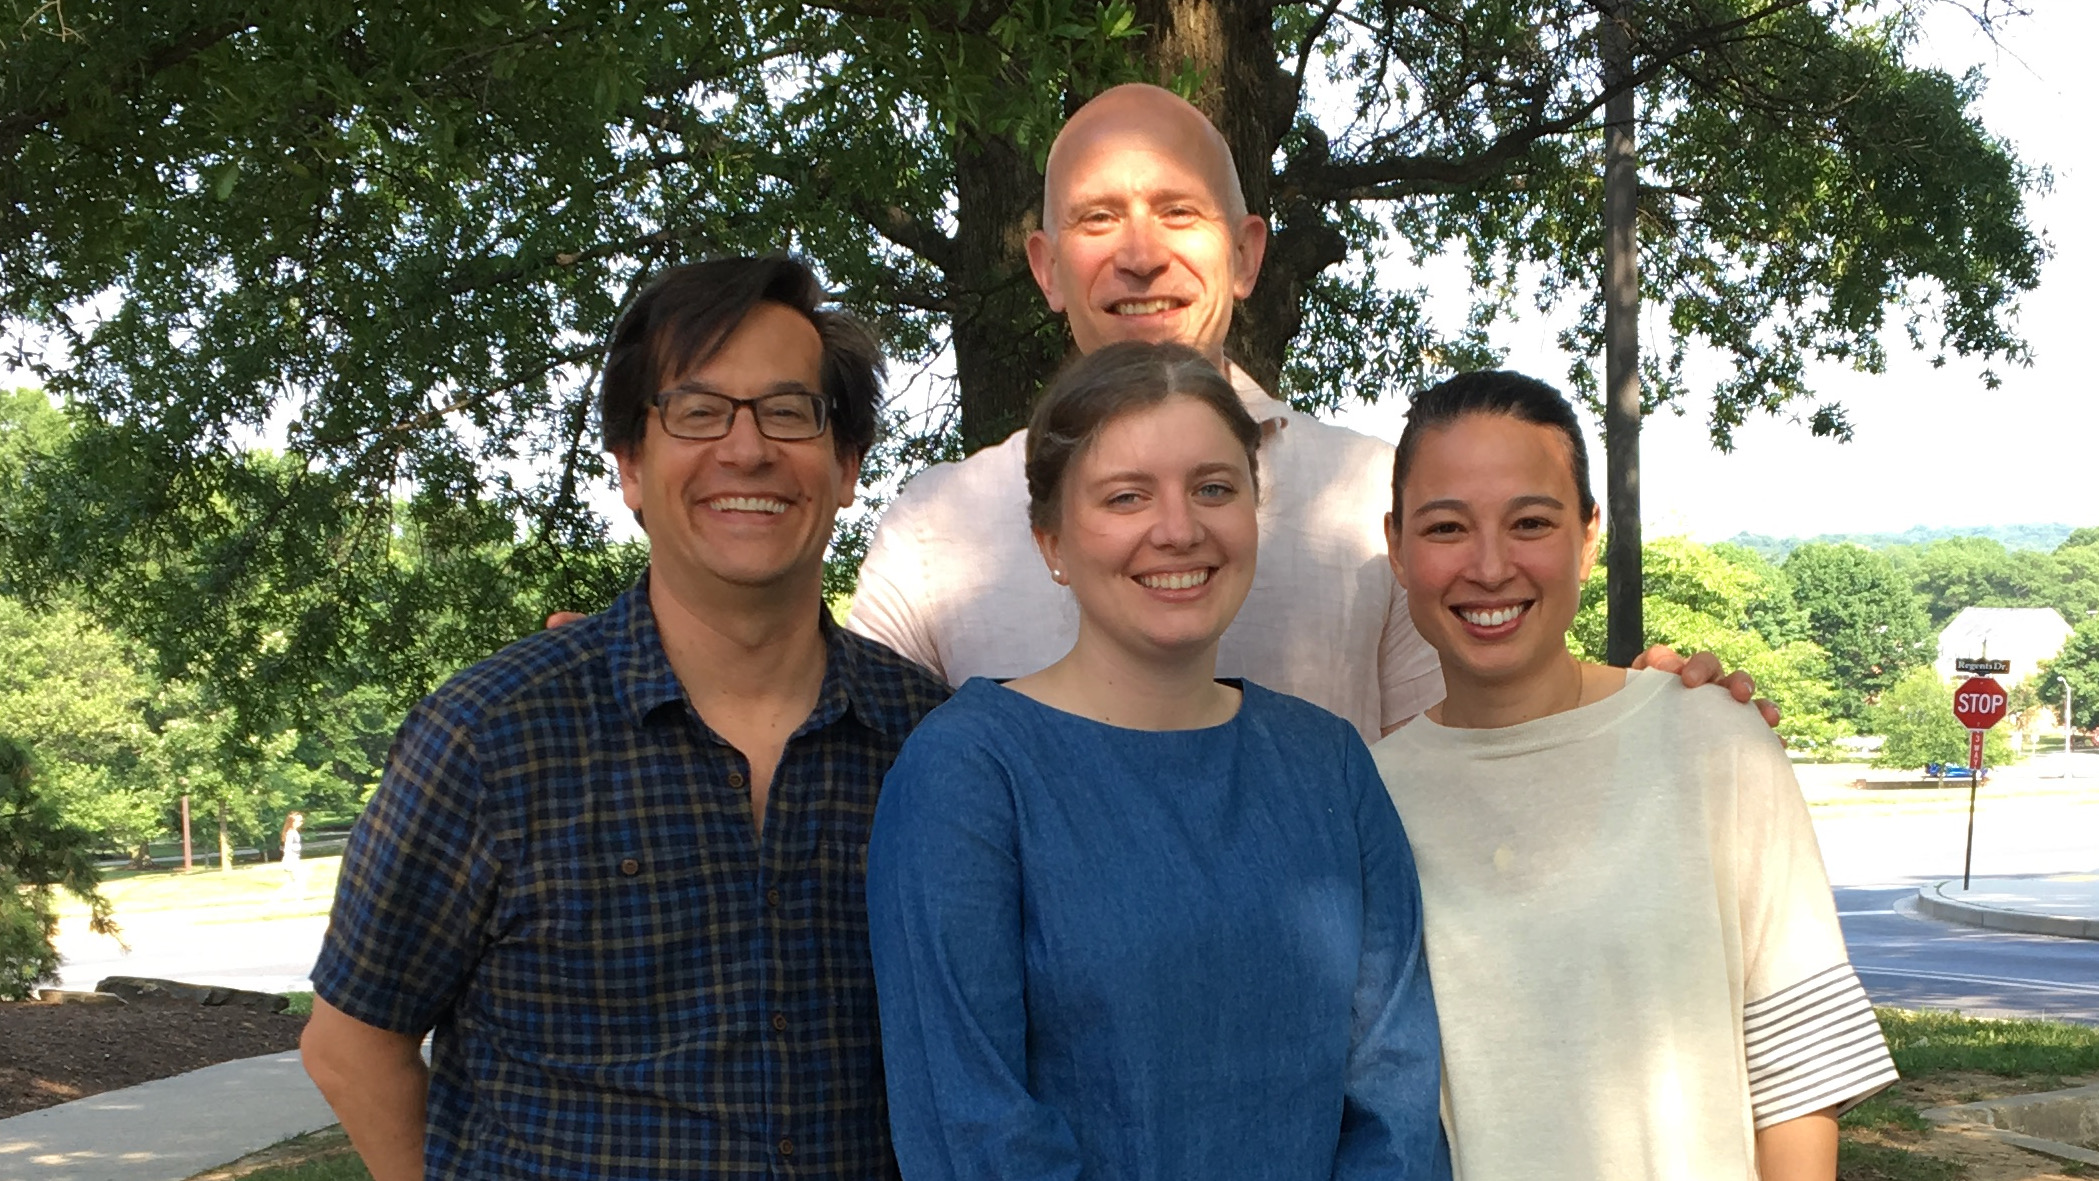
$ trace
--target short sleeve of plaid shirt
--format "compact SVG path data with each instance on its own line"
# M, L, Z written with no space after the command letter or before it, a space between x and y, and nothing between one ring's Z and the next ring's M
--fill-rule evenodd
M412 710L396 738L381 785L359 823L358 838L347 847L329 933L314 975L316 991L334 1007L365 1023L395 1032L419 1035L430 1030L453 1003L472 969L489 910L495 871L476 822L482 788L470 732L447 714L441 699L431 697Z
M895 1175L880 1070L864 893L865 845L880 783L909 730L949 692L937 679L884 647L823 622L829 656L817 707L788 741L772 778L762 831L752 826L747 762L694 712L664 654L643 582L599 616L527 638L454 678L413 712L399 733L380 787L352 835L314 982L317 995L357 1020L402 1033L434 1030L425 1158L432 1179L505 1176L610 1181L788 1175L858 1181Z

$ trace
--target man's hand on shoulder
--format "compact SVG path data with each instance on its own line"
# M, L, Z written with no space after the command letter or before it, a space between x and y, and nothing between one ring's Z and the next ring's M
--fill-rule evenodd
M1768 726L1775 728L1780 720L1779 710L1771 701L1755 697L1755 681L1746 671L1737 670L1723 676L1723 667L1718 657L1710 652L1697 652L1687 659L1668 646L1658 644L1651 647L1632 662L1635 669L1651 668L1679 675L1686 687L1694 688L1708 684L1717 684L1728 691L1738 702L1746 704L1753 702Z
M545 627L551 629L567 625L588 618L584 613L569 611L558 611L551 614L546 618Z

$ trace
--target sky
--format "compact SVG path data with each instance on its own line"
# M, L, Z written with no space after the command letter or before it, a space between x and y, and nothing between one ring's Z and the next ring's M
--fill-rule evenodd
M2099 109L2099 76L2089 52L2099 41L2099 4L2088 0L2030 0L2031 17L2010 21L1994 46L1953 2L1933 5L1910 60L1956 73L1979 65L1990 82L1977 107L1986 128L2010 142L2022 160L2054 171L2054 190L2029 202L2029 217L2055 249L2036 290L2023 297L2016 326L2035 352L2031 368L1999 366L2000 389L1985 389L1978 364L1955 357L1936 371L1893 330L1887 373L1873 376L1830 365L1811 371L1811 388L1847 406L1856 436L1848 444L1812 437L1803 423L1786 418L1755 419L1737 432L1735 452L1721 455L1708 443L1702 406L1679 418L1663 412L1642 424L1642 522L1648 536L1680 534L1715 542L1745 531L1782 537L2049 522L2099 526L2099 363L2091 331L2099 306L2089 287L2099 274L2099 147L2090 115ZM1569 360L1553 343L1553 325L1536 316L1495 334L1508 366L1562 385ZM1352 407L1335 419L1353 428L1394 441L1405 422L1403 406ZM1591 422L1590 441L1601 480L1601 430Z
M2099 108L2099 76L2088 49L2099 42L2099 4L2089 0L2027 0L2031 15L2007 22L1993 45L1957 2L1931 4L1911 60L1959 73L1979 65L1989 82L1977 108L1986 128L2009 141L2023 161L2053 170L2053 190L2029 200L2029 216L2054 249L2038 289L2024 296L2015 325L2034 350L2030 368L1999 366L2001 388L1986 390L1977 363L1956 358L1937 371L1890 331L1888 372L1875 376L1832 365L1810 371L1811 389L1846 406L1856 435L1848 444L1812 437L1803 424L1788 417L1754 419L1736 432L1736 450L1724 455L1710 447L1700 405L1648 418L1642 430L1642 517L1648 535L1681 534L1709 542L1748 532L1782 537L2051 522L2099 526L2099 360L2084 355L2098 302L2086 288L2099 271L2099 139L2089 115ZM1555 324L1535 316L1502 325L1493 336L1508 366L1562 385L1569 360L1554 344ZM1391 404L1344 409L1335 421L1391 442L1404 426L1404 406ZM616 490L607 488L592 498L619 537L634 535ZM0 387L29 383L29 376L0 364ZM1595 472L1601 481L1601 430L1590 423Z

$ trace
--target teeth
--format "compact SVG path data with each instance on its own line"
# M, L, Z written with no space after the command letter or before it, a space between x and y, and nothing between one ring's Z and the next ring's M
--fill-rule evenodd
M1207 582L1211 572L1205 569L1192 571L1141 576L1138 580L1141 584L1154 589L1187 589L1202 585Z
M1111 310L1116 315L1147 315L1170 310L1177 306L1176 301L1169 299L1151 299L1122 301L1112 305Z
M716 498L709 503L716 509L722 511L760 512L772 514L784 513L788 507L786 502L770 498L733 496Z
M1525 607L1520 605L1486 611L1468 611L1462 610L1458 613L1467 622L1479 627L1494 627L1509 622L1523 613Z

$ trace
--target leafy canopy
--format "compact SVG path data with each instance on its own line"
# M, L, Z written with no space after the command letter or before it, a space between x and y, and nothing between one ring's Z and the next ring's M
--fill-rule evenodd
M1730 669L1746 671L1756 679L1759 694L1773 701L1781 710L1779 733L1792 749L1827 754L1834 740L1851 732L1849 727L1834 718L1829 655L1806 637L1807 625L1784 574L1751 551L1728 545L1707 547L1680 537L1664 537L1643 544L1644 612L1649 639L1687 653L1710 650ZM1570 630L1569 647L1587 660L1602 661L1606 635L1605 574L1599 565L1583 589L1583 603Z
M1935 637L1915 595L1885 556L1855 546L1813 544L1794 549L1781 567L1794 586L1796 601L1807 617L1810 637L1829 654L1838 716L1864 721L1868 706L1895 685L1911 669L1930 663L1935 654Z
M1486 330L1528 296L1577 313L1565 340L1580 388L1597 348L1601 80L1593 0L1238 5L1221 0L833 0L654 5L631 0L412 2L383 9L300 0L258 8L225 0L91 7L0 1L0 322L64 357L42 377L68 408L71 438L5 511L6 576L34 595L65 584L236 710L235 741L259 745L283 715L360 679L412 697L464 652L484 653L552 608L598 608L634 571L586 500L609 476L588 413L603 339L636 284L667 264L707 254L794 249L815 259L842 299L875 323L902 372L952 354L955 379L923 417L899 418L870 475L901 471L1002 437L1065 346L1020 263L1049 135L1070 106L1109 83L1138 76L1172 84L1212 114L1234 148L1251 205L1275 224L1267 265L1229 346L1251 373L1306 407L1388 397L1491 357ZM1632 80L1642 86L1643 286L1661 329L1647 377L1652 399L1704 406L1717 445L1747 416L1801 405L1818 433L1849 429L1805 377L1817 357L1879 369L1891 338L1986 367L2025 360L2009 316L2045 256L2024 204L2045 182L1972 114L1981 82L1915 66L1909 7L1835 0L1657 0L1637 6ZM1467 260L1465 296L1409 286L1407 264L1449 249ZM1690 374L1711 353L1727 377L1695 389ZM845 592L859 534L847 535L833 592Z

